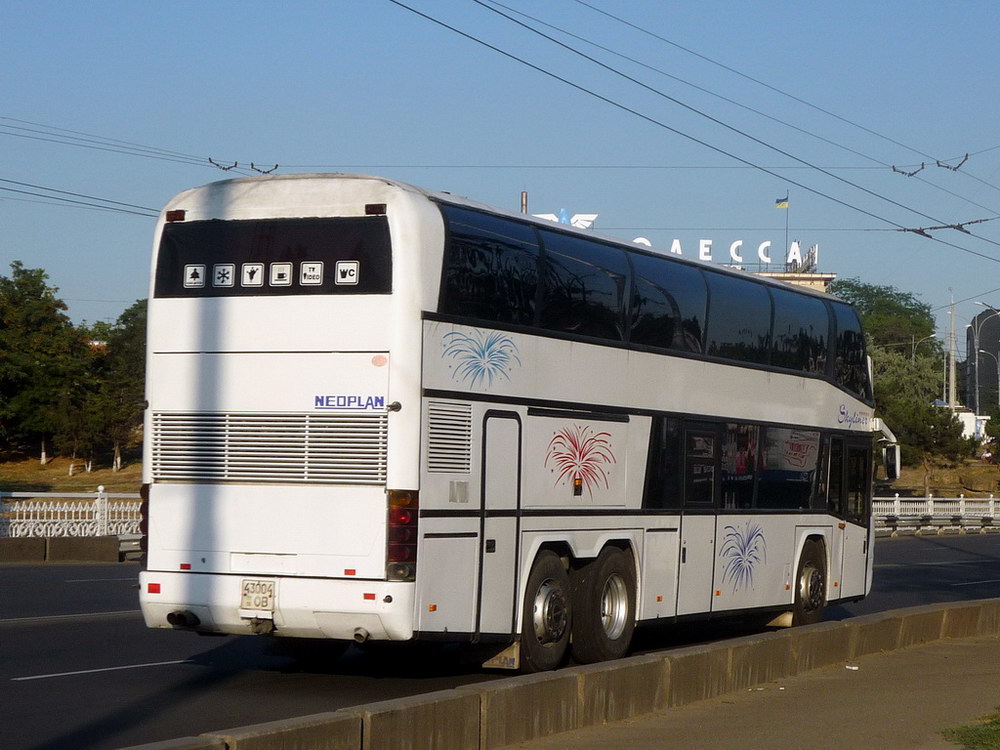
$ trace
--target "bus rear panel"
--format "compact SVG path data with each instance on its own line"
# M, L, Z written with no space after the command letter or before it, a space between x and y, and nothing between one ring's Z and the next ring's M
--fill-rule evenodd
M417 303L413 293L394 294L395 274L411 272L405 259L394 263L390 204L397 219L407 216L406 198L383 182L357 180L333 193L316 184L309 202L285 180L265 183L237 180L181 194L163 212L153 261L149 337L144 493L148 496L147 570L142 574L141 603L147 625L230 633L271 633L301 637L406 639L411 637L417 495L416 457L391 455L389 433L418 440L418 380L393 362L410 360L419 341L419 316L403 312Z

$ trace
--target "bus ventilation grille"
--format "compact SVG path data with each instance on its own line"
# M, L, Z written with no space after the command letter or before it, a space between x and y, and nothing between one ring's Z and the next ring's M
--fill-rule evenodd
M471 464L472 409L471 404L437 401L429 401L428 406L428 472L433 473L470 473Z
M188 481L278 482L377 485L386 482L387 414L347 414L171 413L154 413L152 419L152 471L154 479Z

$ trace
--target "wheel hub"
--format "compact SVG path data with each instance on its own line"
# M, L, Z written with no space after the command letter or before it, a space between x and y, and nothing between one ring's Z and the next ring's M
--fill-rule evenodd
M626 628L629 606L627 585L620 575L612 575L606 582L603 589L601 599L601 622L607 637L611 640L616 640L622 635Z
M538 642L543 645L559 641L565 634L568 628L568 611L565 593L561 587L551 580L546 580L539 587L536 593L533 606L533 629Z
M800 598L806 610L812 612L822 607L824 596L823 577L821 571L812 565L808 565L803 568L800 584Z

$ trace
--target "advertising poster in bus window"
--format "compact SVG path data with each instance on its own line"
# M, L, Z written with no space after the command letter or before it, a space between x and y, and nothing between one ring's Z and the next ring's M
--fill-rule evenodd
M791 479L807 479L816 469L819 450L819 432L784 428L768 428L764 456L764 466L766 471L781 472Z

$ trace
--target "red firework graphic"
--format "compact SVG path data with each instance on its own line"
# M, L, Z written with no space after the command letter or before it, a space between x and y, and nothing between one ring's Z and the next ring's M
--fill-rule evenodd
M555 432L548 445L544 466L553 465L552 472L559 471L555 485L568 479L572 482L579 480L587 489L588 493L592 498L594 489L602 485L605 489L609 488L609 477L606 465L615 464L616 460L611 447L610 432L594 432L592 427L575 425Z

